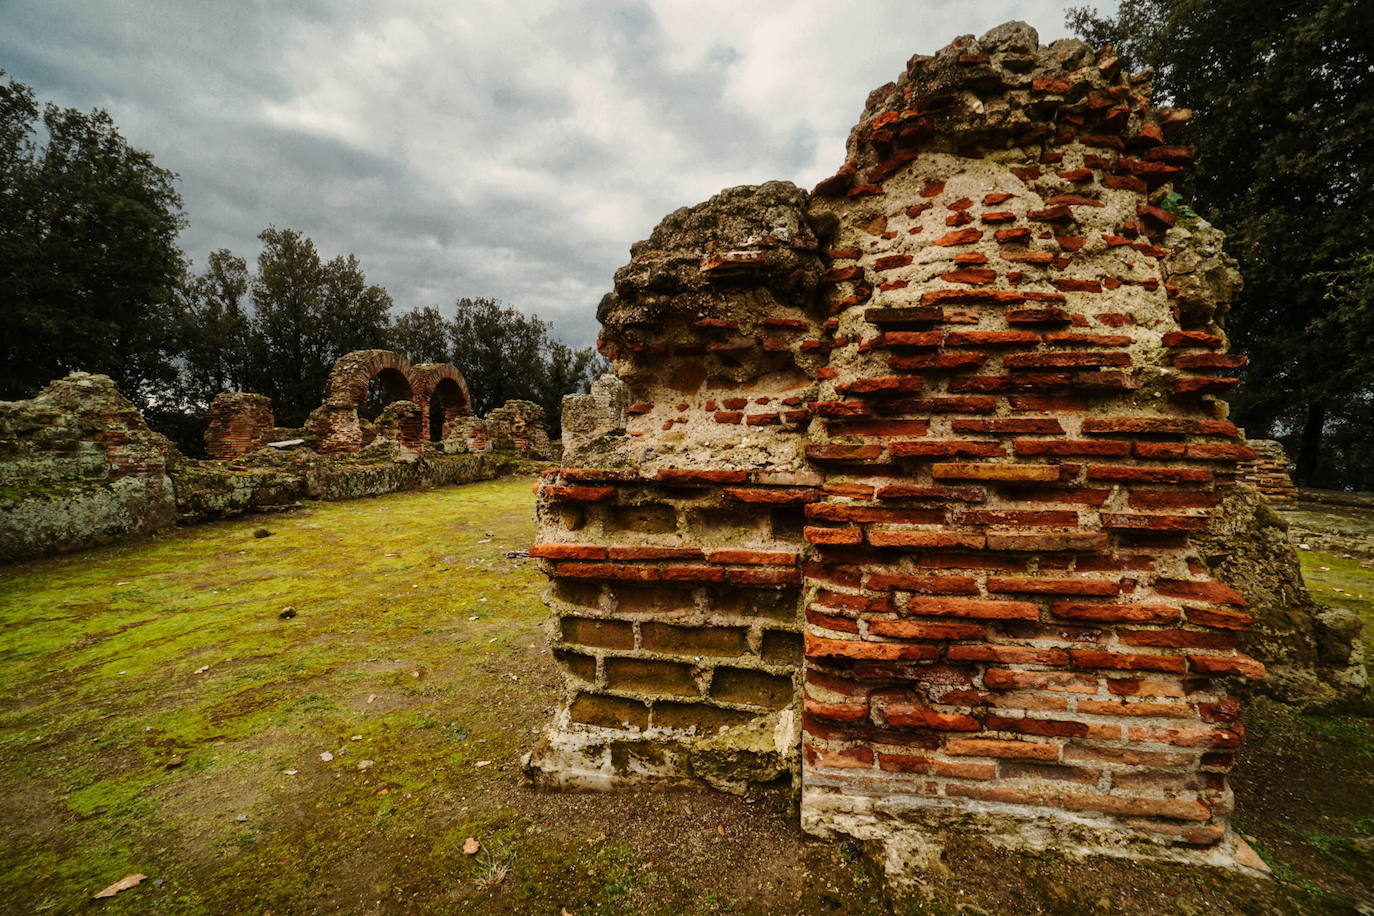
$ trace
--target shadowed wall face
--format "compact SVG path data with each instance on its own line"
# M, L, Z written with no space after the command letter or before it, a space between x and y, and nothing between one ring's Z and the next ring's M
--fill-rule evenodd
M1038 836L1081 848L1156 854L1169 847L1229 862L1227 773L1242 735L1222 676L1261 677L1264 666L1236 650L1236 633L1250 623L1241 594L1216 579L1191 543L1239 460L1252 456L1215 396L1235 385L1221 320L1239 279L1215 229L1160 206L1192 151L1168 142L1188 113L1150 107L1148 83L1123 76L1111 55L1070 40L1043 47L1028 25L1013 23L911 61L901 79L872 93L839 172L809 195L783 182L736 189L670 215L633 253L601 307L602 345L623 390L569 400L572 447L540 488L540 555L554 582L550 601L560 620L555 650L569 677L568 701L530 761L536 779L557 784L610 785L642 779L701 780L727 788L800 770L803 824L809 832L891 840L907 826L969 830L1032 846Z

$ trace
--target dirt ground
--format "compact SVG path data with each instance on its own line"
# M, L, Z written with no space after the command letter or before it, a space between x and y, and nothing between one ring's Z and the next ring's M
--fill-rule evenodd
M954 840L943 870L909 892L890 892L861 846L808 840L799 832L788 787L769 787L743 798L689 791L592 794L532 791L518 765L553 709L560 681L544 644L543 576L520 553L532 537L530 479L522 478L342 503L172 532L155 540L0 569L0 584L0 913L623 913L1374 913L1374 723L1354 717L1302 715L1260 702L1249 713L1250 740L1235 778L1238 824L1275 869L1274 881L1212 870L1012 854ZM1374 594L1374 569L1330 565L1341 557L1307 550L1303 561L1322 601ZM133 872L148 878L111 899L91 902L91 894ZM469 836L482 845L474 856L462 851Z

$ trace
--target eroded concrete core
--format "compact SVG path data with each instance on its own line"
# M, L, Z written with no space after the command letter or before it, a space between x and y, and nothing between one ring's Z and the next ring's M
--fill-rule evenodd
M541 784L604 787L645 780L702 781L728 789L790 774L799 779L804 829L884 842L892 868L935 861L941 830L975 831L1001 843L1232 863L1228 774L1243 736L1227 677L1261 678L1265 665L1236 648L1251 619L1245 595L1220 579L1194 543L1249 450L1216 395L1236 385L1222 320L1240 280L1215 228L1164 208L1166 194L1194 151L1169 142L1189 112L1151 108L1148 80L1122 74L1115 58L1074 40L1041 46L1031 27L1014 22L910 61L900 79L873 92L849 140L847 163L810 194L784 182L737 188L667 216L619 272L598 313L614 375L565 405L566 466L542 479L537 555L551 578L555 654L568 677L568 697L528 765Z

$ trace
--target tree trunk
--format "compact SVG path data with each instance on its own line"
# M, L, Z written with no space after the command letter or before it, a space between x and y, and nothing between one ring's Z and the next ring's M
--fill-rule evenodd
M1316 482L1323 432L1326 416L1326 408L1323 402L1315 402L1308 405L1306 418L1296 463L1296 472L1297 482L1302 485L1313 486Z

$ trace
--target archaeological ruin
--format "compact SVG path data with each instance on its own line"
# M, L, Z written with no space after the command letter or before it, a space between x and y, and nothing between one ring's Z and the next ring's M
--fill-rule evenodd
M871 93L838 172L808 193L784 181L731 189L667 216L633 254L600 306L601 347L615 374L565 403L563 467L545 473L539 489L537 555L551 580L554 653L567 678L566 700L526 764L536 784L575 787L703 783L729 791L782 778L797 787L806 832L882 842L892 871L937 860L944 831L982 836L993 843L1232 864L1256 861L1227 826L1233 800L1226 778L1243 738L1236 695L1266 674L1245 640L1254 619L1245 570L1200 543L1214 526L1234 538L1222 505L1236 489L1237 463L1255 458L1218 397L1236 384L1223 319L1240 279L1216 229L1170 204L1171 183L1194 154L1170 139L1191 113L1151 106L1149 74L1127 75L1112 53L1072 39L1042 45L1029 25L1014 22L909 61L901 78ZM1269 555L1303 591L1290 545L1280 536ZM1318 658L1315 647L1305 665L1364 674L1359 658ZM1314 647L1312 614L1290 625ZM1285 656L1284 641L1261 642L1265 657Z
M276 427L271 399L257 393L223 392L210 405L204 437L207 461L183 456L166 438L150 430L141 415L106 376L76 373L54 382L32 400L0 403L0 563L74 550L188 523L292 506L304 499L343 499L487 479L554 456L542 408L529 401L511 400L482 419L471 415L471 398L463 374L452 364L414 364L394 351L366 350L343 355L331 371L324 402L299 429ZM374 420L364 419L359 412L374 386L386 402Z

